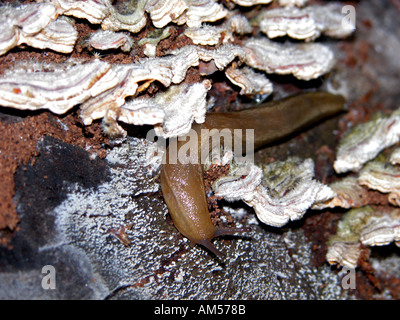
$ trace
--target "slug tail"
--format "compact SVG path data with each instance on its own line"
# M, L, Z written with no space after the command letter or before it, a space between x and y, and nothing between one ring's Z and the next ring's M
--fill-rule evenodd
M201 245L207 249L218 257L220 258L224 258L226 256L221 252L213 245L209 239L203 239L196 242Z

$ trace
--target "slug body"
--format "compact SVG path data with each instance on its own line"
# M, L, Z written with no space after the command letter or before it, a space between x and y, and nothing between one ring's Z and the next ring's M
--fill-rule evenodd
M344 110L345 104L344 97L322 92L298 94L282 100L265 103L253 108L235 112L213 113L207 113L205 124L194 124L192 128L197 132L199 138L201 129L215 129L219 130L226 129L254 129L255 149L283 138L322 119ZM217 229L212 223L208 209L203 177L203 163L183 163L178 160L174 163L170 163L170 154L179 150L184 144L186 149L191 144L195 144L199 151L203 151L200 137L199 140L178 141L174 151L167 147L166 157L161 169L161 186L164 197L174 224L181 234L188 238L192 243L201 244L217 255L222 255L212 244L210 240L218 236L246 230L233 228L229 229L223 228Z

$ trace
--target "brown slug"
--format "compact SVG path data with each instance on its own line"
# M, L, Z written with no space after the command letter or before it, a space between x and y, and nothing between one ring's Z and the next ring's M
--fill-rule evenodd
M295 95L278 101L274 101L262 104L256 107L235 112L207 113L205 123L193 125L192 129L199 133L201 129L254 129L254 143L256 148L283 138L322 119L337 113L345 109L345 99L341 96L323 92L314 92ZM214 247L210 240L215 237L240 231L245 231L245 229L227 228L216 228L211 220L208 208L203 178L203 166L200 162L196 164L176 162L171 164L168 157L172 151L168 147L161 170L161 184L162 192L174 224L181 234L188 238L192 243L202 245L218 256L224 255ZM176 151L188 142L178 140ZM202 148L200 140L197 147Z

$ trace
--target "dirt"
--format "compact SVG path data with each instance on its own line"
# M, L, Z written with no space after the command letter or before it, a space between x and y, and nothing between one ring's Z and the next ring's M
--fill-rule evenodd
M103 158L106 154L105 146L108 140L102 133L98 123L86 128L82 126L76 113L71 113L63 117L58 117L47 112L43 112L38 114L25 116L21 117L14 114L1 114L0 129L2 133L0 140L0 148L2 155L0 159L0 170L2 177L0 192L0 229L2 229L1 240L2 244L7 244L9 237L11 231L15 230L18 224L19 220L16 210L16 206L13 200L14 192L14 175L18 167L32 161L35 161L37 142L45 136L51 136L59 139L71 144L79 146L94 153L99 157Z

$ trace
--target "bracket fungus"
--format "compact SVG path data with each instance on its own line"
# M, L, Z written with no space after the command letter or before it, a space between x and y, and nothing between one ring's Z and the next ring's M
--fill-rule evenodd
M329 239L328 250L326 256L329 263L334 264L339 264L351 268L356 268L361 252L361 245L372 246L377 246L386 245L394 241L398 247L400 244L400 230L399 226L400 220L400 209L394 209L389 212L383 212L375 209L369 206L353 209L346 213L342 220L339 223L337 233Z
M223 24L219 26L207 25L202 25L198 27L187 28L183 34L192 40L194 44L207 45L216 45L220 43L228 43L234 41L233 33L236 33L240 35L249 34L252 32L252 28L249 22L246 17L242 15L237 14L232 16Z
M14 7L7 5L0 7L0 24L2 32L0 36L0 55L17 46L24 44L41 49L50 49L64 53L70 53L73 49L78 36L77 32L72 21L63 17L57 19L57 10L53 5L46 3L38 3L36 4L29 4L18 7Z
M307 0L279 0L279 5L281 6L294 7L292 6L303 7L309 1Z
M223 197L228 200L242 200L254 209L259 219L264 223L273 226L279 227L285 225L288 221L301 219L305 213L313 204L326 201L334 196L334 192L328 187L313 179L314 173L314 164L311 159L303 160L296 158L290 158L285 161L278 161L268 164L263 165L262 168L249 164L239 165L230 170L229 175L216 180L213 187L216 195Z
M225 73L228 79L233 83L241 88L240 94L253 96L256 94L270 95L273 91L273 85L271 81L267 77L261 73L257 73L252 69L248 67L241 68L237 68L233 65L226 69Z
M242 6L252 6L262 4L268 4L273 1L271 0L231 0L236 4Z
M399 246L400 231L399 227L400 219L400 191L399 176L400 168L397 160L398 148L388 155L384 150L399 142L399 109L389 115L385 116L380 113L373 115L372 119L356 126L349 130L339 143L334 169L339 173L345 173L352 170L357 175L349 175L329 185L336 194L330 201L313 206L317 209L339 207L350 209L343 217L339 223L337 233L330 238L326 258L331 264L337 264L351 268L357 268L362 246L379 246L386 245L392 242ZM384 210L372 206L371 200L368 194L372 190L376 191L393 208Z
M333 67L334 61L333 52L325 46L317 43L301 44L279 44L271 41L265 38L255 39L250 39L245 41L244 46L246 53L246 64L251 67L257 69L262 70L268 73L287 74L292 74L297 78L303 80L309 80L317 78L326 73Z
M348 209L356 207L360 207L366 205L368 201L368 190L359 184L357 177L349 176L334 182L329 185L335 194L333 198L325 202L316 203L312 207L312 209L318 209L333 208L337 207L344 208Z
M376 114L373 119L365 123L360 124L349 130L345 137L341 140L337 152L337 156L334 164L334 168L337 173L344 173L350 171L359 171L366 162L374 158L384 149L393 145L399 141L400 137L400 108L389 116L385 116L381 114Z
M66 112L74 106L83 102L91 97L97 96L102 92L114 87L118 82L116 73L112 69L110 64L97 60L93 60L95 61L83 64L63 65L54 65L50 72L47 68L50 66L46 65L46 70L15 70L8 72L0 78L0 105L25 110L47 109L57 114L62 114Z
M119 32L115 32L108 30L99 30L92 34L87 41L89 47L99 50L107 50L121 48L122 51L126 52L130 52L133 44L133 40L131 36L126 33Z
M377 190L384 194L388 193L388 199L391 204L396 206L400 206L400 181L399 177L400 171L398 166L394 165L388 164L385 157L377 157L375 160L371 161L364 166L360 173L358 177L358 184L366 186L370 189Z
M262 12L257 18L260 29L263 32L270 38L286 36L296 39L309 41L318 38L322 33L331 37L344 38L348 36L354 31L354 27L350 24L341 23L343 16L341 12L342 7L336 3L326 5L319 5L309 6L302 8L298 8L293 6L282 8L278 8Z

